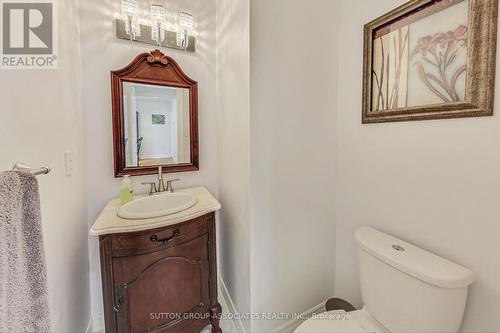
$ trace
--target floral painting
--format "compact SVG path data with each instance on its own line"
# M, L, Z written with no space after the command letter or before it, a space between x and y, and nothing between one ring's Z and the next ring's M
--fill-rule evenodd
M413 62L417 69L420 80L429 90L433 94L441 101L446 103L457 102L463 100L464 96L462 89L460 96L457 90L457 84L460 79L465 77L466 69L466 63L458 61L458 54L460 50L466 50L467 32L468 28L463 25L459 25L455 31L449 31L446 33L437 33L433 36L429 35L425 37L420 38L417 45L411 55L411 59L418 58ZM437 74L431 73L436 71Z
M426 7L412 15L408 15L400 20L387 24L374 31L373 38L372 52L371 89L371 111L391 110L426 105L465 101L467 68L468 14L468 0L443 0Z
M497 34L499 0L409 0L364 25L364 35L362 123L373 123L470 117L492 116L494 112Z
M394 109L406 106L407 78L408 56L409 52L408 39L408 27L402 27L402 28L384 35L374 40L373 81L373 104L374 110Z

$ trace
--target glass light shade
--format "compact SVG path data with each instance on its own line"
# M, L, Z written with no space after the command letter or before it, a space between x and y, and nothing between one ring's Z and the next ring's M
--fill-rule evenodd
M194 19L192 15L188 13L184 12L181 12L179 16L179 25L183 32L187 31L190 34L192 34L194 30Z
M160 5L151 4L151 33L152 39L156 41L160 45L165 38L166 23L166 19L165 8Z
M127 33L131 38L131 39L135 39L136 37L141 35L140 22L137 13L137 4L136 0L122 0L122 18L125 23L125 29Z
M180 30L177 34L177 45L186 49L188 49L187 48L189 44L189 35L194 33L194 19L192 15L188 13L182 11L179 15L179 30Z

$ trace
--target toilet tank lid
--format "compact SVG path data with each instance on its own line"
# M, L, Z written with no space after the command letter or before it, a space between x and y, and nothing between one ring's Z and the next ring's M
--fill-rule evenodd
M387 264L409 275L433 285L445 288L462 288L471 284L474 280L474 275L472 271L466 268L411 244L389 235L370 227L361 227L355 231L355 237L358 247Z

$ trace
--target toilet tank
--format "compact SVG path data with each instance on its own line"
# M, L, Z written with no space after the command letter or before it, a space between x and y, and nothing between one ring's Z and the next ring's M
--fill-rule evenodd
M408 243L369 227L363 227L355 231L355 237L358 248L359 271L362 296L365 307L373 317L391 332L427 332L437 333L458 332L461 325L467 299L468 287L474 280L473 272L461 266Z

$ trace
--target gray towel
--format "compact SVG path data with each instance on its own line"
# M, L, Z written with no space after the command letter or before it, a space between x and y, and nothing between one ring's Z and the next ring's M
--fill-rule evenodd
M6 333L31 332L46 333L50 331L50 324L45 260L41 225L40 202L36 177L26 172L7 171L0 173L0 333Z

